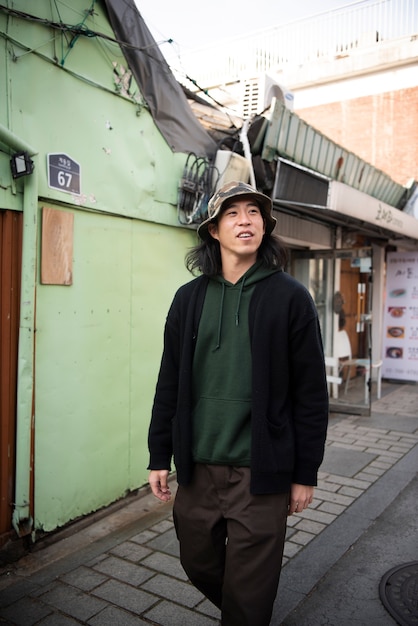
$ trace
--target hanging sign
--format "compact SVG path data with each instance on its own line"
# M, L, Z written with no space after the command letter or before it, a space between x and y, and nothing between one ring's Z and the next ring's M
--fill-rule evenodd
M67 193L78 195L80 195L81 191L80 181L81 177L81 169L79 164L66 154L60 153L50 153L48 156L48 187Z
M418 252L393 252L387 254L387 268L386 299L384 315L383 359L382 374L385 378L414 381L418 381Z

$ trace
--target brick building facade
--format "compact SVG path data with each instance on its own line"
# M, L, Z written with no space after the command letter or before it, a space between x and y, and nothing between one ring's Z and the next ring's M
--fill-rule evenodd
M395 91L391 91L299 109L295 109L299 116L322 133L389 175L397 182L405 186L411 178L418 179L418 86Z

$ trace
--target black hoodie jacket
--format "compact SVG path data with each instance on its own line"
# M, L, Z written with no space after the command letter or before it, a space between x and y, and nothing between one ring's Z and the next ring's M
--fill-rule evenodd
M328 418L328 396L322 342L316 309L310 294L304 286L284 272L276 272L256 285L251 299L248 317L250 331L252 359L251 462L251 490L253 494L289 492L291 483L316 485L318 469L323 458ZM192 368L194 348L208 280L206 276L200 276L179 289L174 298L167 317L164 335L164 348L156 390L148 439L150 454L149 469L171 469L171 459L173 455L179 484L186 485L190 482L193 470L192 443Z

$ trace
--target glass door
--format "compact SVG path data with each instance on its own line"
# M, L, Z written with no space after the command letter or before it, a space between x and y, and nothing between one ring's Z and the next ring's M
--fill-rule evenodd
M309 289L317 307L323 337L329 381L330 411L334 412L369 415L371 411L372 384L371 377L371 326L372 282L373 270L372 249L368 247L331 250L291 250L291 260L289 272Z

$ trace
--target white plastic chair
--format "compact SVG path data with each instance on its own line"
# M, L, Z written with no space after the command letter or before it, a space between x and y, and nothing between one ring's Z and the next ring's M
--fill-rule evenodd
M351 366L362 367L364 370L365 385L364 389L365 393L365 402L368 403L369 399L369 389L368 382L370 378L370 360L361 358L352 358L351 343L348 335L345 329L337 332L335 347L336 356L338 357L339 361L340 373L346 367L348 368L345 385L345 393L347 393L348 386L350 378ZM381 395L381 372L382 360L371 364L372 368L376 370L377 374L377 398L380 399Z
M333 385L332 390L332 395L335 399L338 397L337 386L342 383L342 377L338 375L339 365L338 358L334 357L325 356L326 378L329 392L331 384Z

